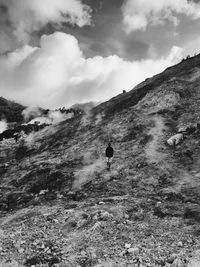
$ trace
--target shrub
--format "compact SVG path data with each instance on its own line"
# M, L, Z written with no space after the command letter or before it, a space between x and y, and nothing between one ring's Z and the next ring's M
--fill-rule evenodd
M27 146L23 145L21 146L19 146L16 151L15 158L16 160L20 160L27 156L28 156L28 150Z
M51 173L49 169L45 169L37 171L39 170L33 172L28 175L25 180L27 180L27 178L30 182L28 186L28 192L37 194L38 193L42 190L46 190L53 191L61 190L64 183L65 179L64 175L60 172L58 171L52 172Z

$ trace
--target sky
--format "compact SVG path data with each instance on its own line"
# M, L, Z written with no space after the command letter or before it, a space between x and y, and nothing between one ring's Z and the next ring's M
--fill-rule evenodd
M28 106L39 106L45 108L69 107L74 104L92 101L104 101L120 93L124 90L129 91L136 85L146 79L181 61L184 57L200 53L200 38L199 34L200 20L200 0L161 0L157 1L143 0L17 0L0 0L0 96L10 99Z

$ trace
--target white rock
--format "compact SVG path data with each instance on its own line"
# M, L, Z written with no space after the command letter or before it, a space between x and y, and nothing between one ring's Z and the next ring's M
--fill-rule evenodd
M125 246L125 248L129 249L131 246L131 244L126 243Z
M0 267L19 267L19 264L14 260L12 260L12 261L8 263L9 262L2 262L0 263Z
M176 260L175 258L175 260L171 266L174 267L183 267L183 264L181 260L177 258Z
M130 248L128 249L128 253L134 255L138 255L139 253L139 248L135 247L137 248Z
M52 253L50 249L46 251L47 254L51 254Z
M4 232L1 228L0 230L0 238L6 237L5 236Z
M182 141L184 137L182 133L179 133L175 135L168 139L167 142L170 146L177 145Z
M183 245L183 244L180 240L177 245L180 247L184 246Z
M18 251L21 255L22 254L24 253L24 249L23 248L19 248Z

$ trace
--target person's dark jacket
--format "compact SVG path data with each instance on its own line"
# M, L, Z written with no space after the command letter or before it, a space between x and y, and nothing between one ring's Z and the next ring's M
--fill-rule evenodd
M114 151L112 147L110 146L109 145L106 149L106 157L110 157L109 158L113 157Z

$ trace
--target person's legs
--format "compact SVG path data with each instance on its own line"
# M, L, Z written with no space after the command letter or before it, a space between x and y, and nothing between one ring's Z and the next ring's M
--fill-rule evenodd
M107 169L110 170L112 159L113 158L107 158Z
M107 169L109 169L109 159L110 158L106 157Z
M110 170L111 163L109 161L107 165L108 166L108 170Z
M173 143L173 148L176 149L176 140L174 138Z

